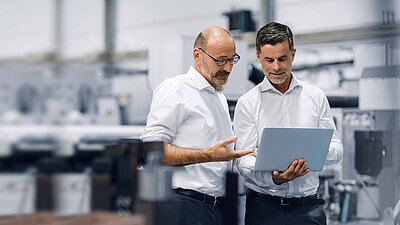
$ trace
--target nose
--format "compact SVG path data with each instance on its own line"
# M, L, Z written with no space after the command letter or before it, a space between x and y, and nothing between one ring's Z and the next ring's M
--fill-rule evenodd
M224 70L230 73L233 67L233 64L232 64L228 62L229 63L226 63L223 67Z
M275 71L279 71L280 70L280 66L277 60L273 62L272 69Z

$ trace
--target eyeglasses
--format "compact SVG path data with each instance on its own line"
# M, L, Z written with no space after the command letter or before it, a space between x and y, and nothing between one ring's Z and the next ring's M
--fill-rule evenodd
M240 56L236 53L235 52L235 56L231 58L226 58L218 59L212 56L205 51L201 48L199 48L199 49L211 58L216 62L217 66L221 66L225 65L229 60L229 62L231 65L235 64L240 60Z

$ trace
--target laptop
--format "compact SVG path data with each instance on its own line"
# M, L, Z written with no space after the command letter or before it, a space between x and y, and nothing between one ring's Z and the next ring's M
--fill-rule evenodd
M287 169L291 162L295 159L303 158L307 163L307 167L312 171L322 171L326 158L333 133L333 129L311 128L265 128L263 131L255 166L255 171L275 171L273 170L283 171Z

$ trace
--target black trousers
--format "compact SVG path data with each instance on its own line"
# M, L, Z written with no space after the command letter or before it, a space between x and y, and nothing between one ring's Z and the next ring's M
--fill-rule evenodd
M197 200L187 196L179 194L175 194L175 199L178 203L180 211L179 225L223 225L222 205L217 206Z
M248 195L246 199L246 205L245 224L248 225L307 225L311 224L326 225L326 216L322 209L321 209L319 205L293 206L284 206L266 201L265 199L260 199L256 197Z

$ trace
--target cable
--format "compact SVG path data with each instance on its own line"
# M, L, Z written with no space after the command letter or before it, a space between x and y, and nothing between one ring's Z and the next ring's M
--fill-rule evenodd
M81 198L80 197L79 209L78 213L81 215L84 215L85 206L87 202L86 203L86 198L89 193L91 185L91 179L92 169L89 167L85 168L83 175L83 179L84 178L82 182L83 188ZM89 195L89 203L90 201L91 195L90 197Z
M23 188L23 192L20 199L18 207L17 215L21 217L24 212L24 209L28 200L29 194L34 194L33 189L33 188L35 184L35 176L37 171L36 168L31 168L28 168L26 172L25 171L26 178L24 182Z
M365 182L362 177L359 177L358 181L359 181L362 187L362 191L363 189L365 193L372 203L379 216L380 219L382 217L378 205L374 200L369 192L367 188L367 186Z

